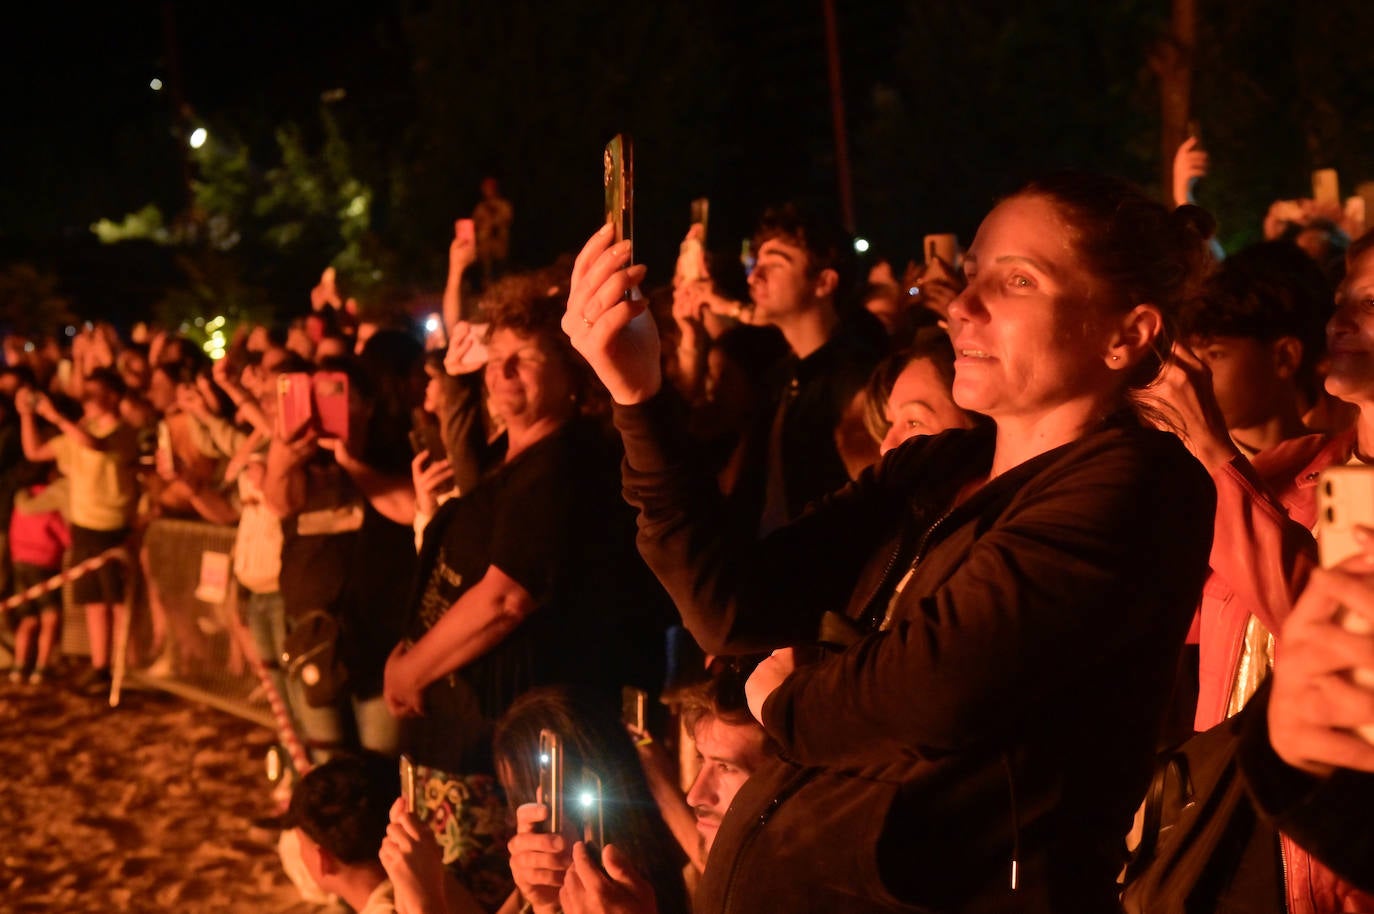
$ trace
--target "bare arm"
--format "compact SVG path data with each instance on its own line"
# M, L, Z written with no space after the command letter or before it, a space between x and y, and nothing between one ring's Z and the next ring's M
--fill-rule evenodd
M309 430L293 441L286 441L274 436L269 447L265 474L262 483L263 498L270 510L280 518L286 518L294 515L304 508L306 497L306 478L304 464L316 447L316 436Z
M21 430L21 443L24 456L28 461L35 463L55 461L56 453L50 442L46 442L41 439L38 433L32 408L20 408Z
M459 238L457 234L457 223L455 223L455 236L450 245L449 254L449 267L446 284L442 300L442 316L445 333L451 333L455 325L461 318L461 286L463 273L476 260L475 241Z
M393 522L407 526L413 525L416 511L416 493L409 475L392 475L384 473L352 456L344 446L338 446L333 450L338 464L349 476L357 487L379 513Z
M385 674L385 696L393 714L419 713L420 695L429 684L470 663L500 643L536 608L535 600L526 589L495 566L489 566L482 579L454 602L434 627L408 649L399 646L388 661Z

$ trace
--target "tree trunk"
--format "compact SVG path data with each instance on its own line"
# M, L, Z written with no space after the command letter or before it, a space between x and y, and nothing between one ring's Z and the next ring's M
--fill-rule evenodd
M1150 57L1150 65L1159 80L1161 112L1161 187L1167 204L1172 206L1172 173L1174 153L1187 136L1191 104L1191 90L1196 39L1196 0L1172 0L1172 16L1169 34L1160 40Z

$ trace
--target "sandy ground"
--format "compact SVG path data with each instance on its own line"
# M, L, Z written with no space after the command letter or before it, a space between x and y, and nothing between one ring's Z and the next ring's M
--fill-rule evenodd
M75 693L60 682L43 686L13 685L0 678L0 912L23 914L30 912L275 912L301 914L331 910L302 902L281 869L276 853L276 833L253 828L250 820L275 812L261 761L273 738L270 731L222 712L154 691L126 692L120 708Z

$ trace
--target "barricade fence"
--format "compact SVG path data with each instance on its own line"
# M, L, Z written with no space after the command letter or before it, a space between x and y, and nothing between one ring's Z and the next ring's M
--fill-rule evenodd
M278 658L260 658L238 612L238 586L231 571L236 528L191 520L158 519L151 522L136 540L64 570L54 577L0 602L0 612L9 615L22 604L61 587L63 594L61 653L71 656L90 656L84 607L73 600L72 582L114 560L126 564L126 591L114 617L111 706L117 704L125 681L158 688L198 700L277 730L299 771L306 770L305 754L291 726L282 696L278 695L264 663Z

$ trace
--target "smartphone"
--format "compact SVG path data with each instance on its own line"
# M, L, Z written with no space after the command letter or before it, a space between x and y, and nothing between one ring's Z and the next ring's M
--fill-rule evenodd
M700 224L702 227L702 235L701 239L703 246L705 245L708 225L709 213L709 199L705 197L695 198L691 203L691 217L690 222L693 224Z
M412 414L412 428L410 434L410 442L415 455L426 453L430 462L447 459L447 454L439 423L418 407Z
M647 734L647 693L642 689L626 686L622 688L622 720L624 724L633 734Z
M290 372L281 374L277 377L277 435L284 440L292 440L313 422L313 405L311 389L311 375L303 372Z
M313 410L320 438L347 441L349 429L349 381L346 373L335 371L317 371L312 377Z
M576 819L577 833L586 844L590 854L599 861L601 849L605 842L603 811L603 800L602 783L600 777L593 772L584 768L580 774L576 797Z
M539 800L548 808L548 817L539 831L556 834L560 832L564 823L563 796L564 777L563 764L563 752L559 736L551 730L541 728L539 736L538 760L539 766Z
M415 765L408 755L401 754L399 764L401 788L401 795L405 803L407 811L413 814L417 812L417 779Z
M1321 566L1330 568L1363 551L1354 537L1354 527L1359 526L1374 527L1374 466L1332 466L1321 472L1318 481L1317 539ZM1374 626L1363 617L1343 611L1340 620L1343 627L1356 634L1374 635ZM1366 688L1374 689L1374 669L1356 669L1352 671L1353 681ZM1374 724L1356 729L1364 739L1374 744Z
M1341 205L1337 170L1330 168L1316 170L1312 171L1312 196L1315 203L1319 206L1334 206L1338 209Z
M934 262L936 256L952 267L956 265L958 243L956 235L947 233L926 235L923 240L924 260L927 266Z
M633 145L630 137L624 134L617 134L606 146L603 152L605 219L615 226L615 242L633 239Z
M464 240L475 244L475 223L473 219L469 218L457 220L455 224L455 237L459 240Z

